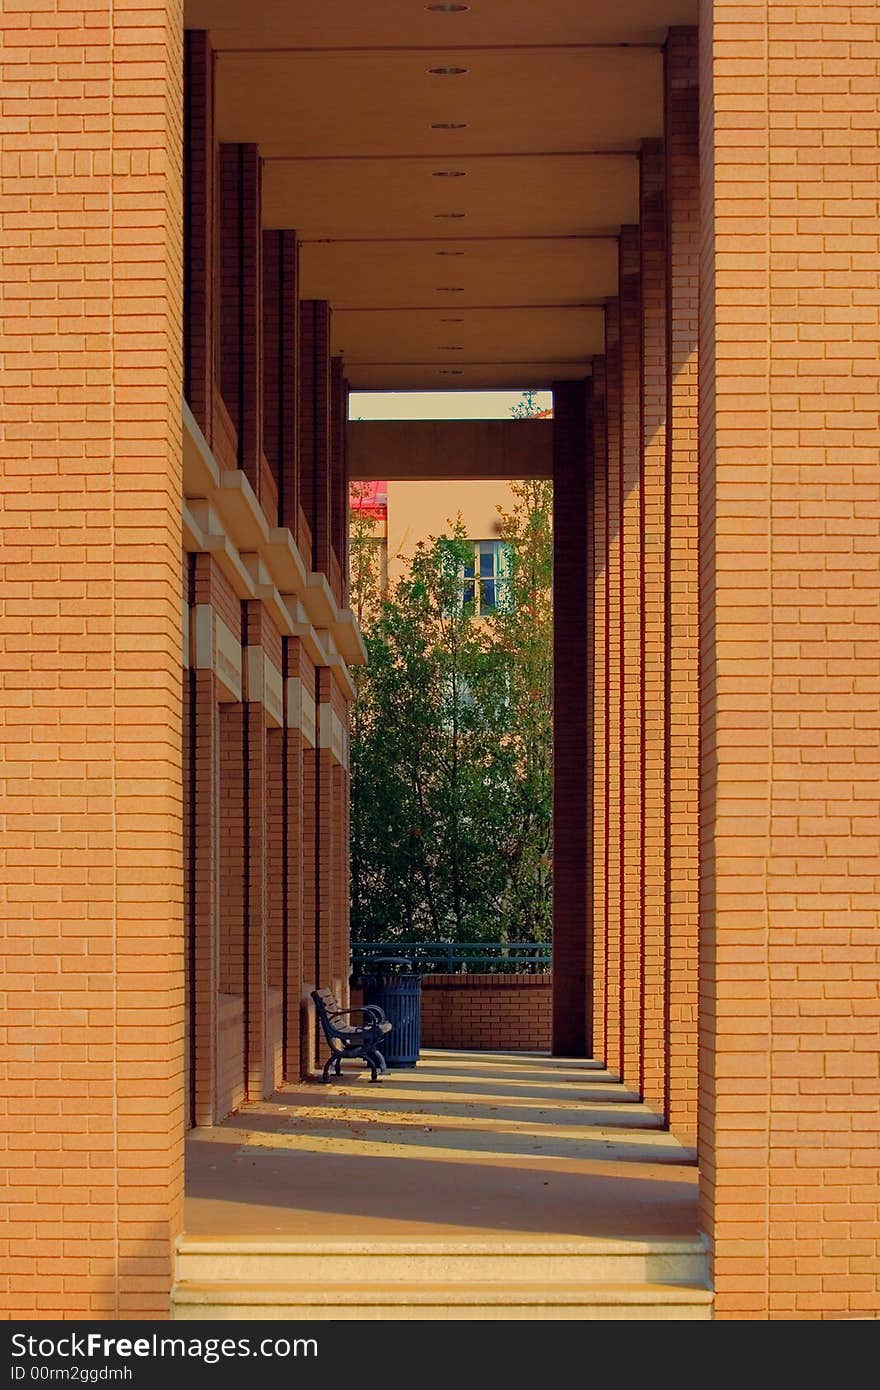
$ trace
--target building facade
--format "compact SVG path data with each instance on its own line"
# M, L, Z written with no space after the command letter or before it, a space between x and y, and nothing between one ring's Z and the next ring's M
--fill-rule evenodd
M702 1216L718 1318L875 1317L878 1311L878 518L876 137L880 16L876 3L686 0L591 3L428 5L241 6L240 0L91 0L65 7L24 2L5 6L3 295L3 796L5 1301L17 1317L168 1316L174 1245L183 1223L185 1133L309 1070L315 1041L308 990L347 979L347 716L361 644L346 598L346 387L552 386L556 645L554 1051L601 1057L685 1136L698 1136Z

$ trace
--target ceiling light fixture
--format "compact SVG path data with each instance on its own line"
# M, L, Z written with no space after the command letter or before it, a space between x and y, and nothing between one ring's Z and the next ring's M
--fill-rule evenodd
M457 13L466 11L471 7L466 3L451 3L444 0L442 3L429 3L425 5L425 9L429 12L440 13Z
M437 287L437 292L464 292L464 286L453 285L455 286L443 286Z
M437 350L444 351L463 351L463 345L439 345Z
M439 249L434 252L439 256L444 256L451 257L462 256L466 253L462 250L446 249Z
M456 324L464 322L464 319L460 317L444 317L438 320L441 323L445 323L447 324L452 323Z
M467 128L469 123L465 122L431 122L431 129L438 130L459 130Z
M439 368L440 374L449 375L462 375L463 373L462 369L447 369Z
M443 76L453 76L464 75L468 73L469 69L465 67L448 65L427 68L426 72L430 75Z
M438 212L432 215L438 219L462 219L467 215L463 212Z
M451 178L465 177L465 171L459 170L441 170L439 171L433 171L432 177Z

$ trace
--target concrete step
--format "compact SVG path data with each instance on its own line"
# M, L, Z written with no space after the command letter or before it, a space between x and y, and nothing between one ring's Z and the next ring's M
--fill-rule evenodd
M179 1243L172 1307L174 1319L531 1319L710 1319L712 1306L704 1244L697 1238L634 1240L599 1238L561 1239L512 1239L481 1242L463 1240L324 1240L212 1239L183 1236Z
M303 1284L292 1283L242 1284L236 1281L181 1281L175 1287L171 1312L175 1320L666 1320L711 1320L713 1295L704 1287L685 1283L673 1284L623 1283L608 1285L521 1282L503 1287L484 1281L461 1283Z
M603 1287L610 1285L667 1284L707 1285L707 1257L701 1239L658 1238L635 1240L603 1238L531 1239L514 1238L484 1242L461 1240L434 1241L371 1239L322 1241L184 1237L178 1243L176 1276L179 1283L199 1286L217 1281L249 1287L258 1284L316 1287L371 1283L378 1273L388 1285L457 1285L497 1283L500 1287L544 1284Z

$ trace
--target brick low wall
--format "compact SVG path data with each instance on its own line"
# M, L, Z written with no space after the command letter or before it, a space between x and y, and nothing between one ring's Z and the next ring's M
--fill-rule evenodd
M469 1050L549 1050L551 1039L551 976L547 974L480 974L429 975L423 979L422 1013L422 1044L427 1047L458 1048Z
M473 1050L551 1050L551 1028L552 978L550 974L470 974L437 974L423 977L421 1045L427 1047ZM363 1002L362 990L351 988L351 1005L358 1008Z

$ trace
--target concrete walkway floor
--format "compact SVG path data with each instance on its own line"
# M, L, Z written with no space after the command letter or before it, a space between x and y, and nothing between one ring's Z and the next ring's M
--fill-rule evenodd
M658 1237L694 1239L698 1227L695 1155L662 1130L655 1114L597 1064L529 1054L426 1051L416 1070L396 1070L376 1085L354 1067L329 1086L312 1083L282 1089L268 1102L250 1104L217 1128L191 1133L187 1146L186 1237L258 1238L262 1241L320 1238L508 1241L515 1238L650 1240Z

